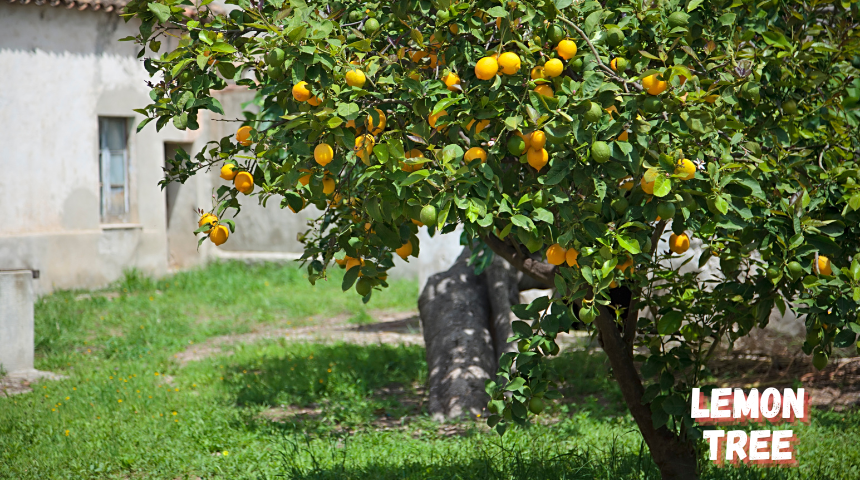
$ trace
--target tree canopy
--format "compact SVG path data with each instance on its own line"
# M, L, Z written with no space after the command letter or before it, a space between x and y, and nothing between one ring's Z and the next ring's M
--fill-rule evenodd
M718 0L661 1L481 0L466 3L447 0L354 1L227 1L238 8L217 16L203 2L134 0L126 7L127 16L140 19L141 58L153 79L150 105L138 111L158 127L197 128L200 109L223 113L213 92L233 83L255 90L259 112L246 112L236 136L225 137L192 156L181 151L166 170L165 182L184 181L196 172L215 167L235 183L217 188L218 203L198 234L220 226L219 243L237 226L223 217L251 193L264 205L273 198L296 212L312 204L323 212L303 238L309 278L315 282L337 263L348 268L342 283L370 300L373 288L382 288L395 255L418 255L418 225L426 225L431 234L463 228L478 261L496 253L557 292L515 309L514 338L521 350L501 358L502 383L489 383L491 424L503 433L506 423L524 421L552 395L553 375L540 359L557 352L556 335L578 321L597 326L628 404L653 451L648 429L696 439L688 407L688 392L705 374L704 362L721 339L734 340L767 323L773 307L806 315L807 337L803 348L821 369L834 348L854 345L860 328L857 306L860 299L859 216L860 37L858 3ZM708 263L718 257L719 278L705 278L679 268L682 262ZM700 257L681 256L692 243L702 245ZM620 304L613 291L629 291L629 303ZM641 362L642 386L633 362ZM657 249L662 237L670 251Z

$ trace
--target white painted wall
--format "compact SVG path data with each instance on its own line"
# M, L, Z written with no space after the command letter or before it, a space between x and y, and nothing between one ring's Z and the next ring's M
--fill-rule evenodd
M164 195L157 185L163 163L163 141L193 142L205 136L205 132L187 133L168 127L158 134L152 127L130 137L130 168L131 216L128 224L108 226L100 224L98 116L131 117L133 126L142 119L131 110L148 104L147 76L132 44L117 39L136 33L134 23L127 24L115 13L81 11L45 6L9 4L0 2L0 130L3 134L0 156L4 174L0 176L0 210L5 214L0 226L0 269L29 268L42 271L35 290L42 293L57 288L100 286L119 277L124 268L137 267L156 276L167 270Z
M194 208L211 208L213 190L224 183L216 170L192 178L185 184L171 187L176 203L168 213L165 192L159 189L166 143L180 144L193 154L202 149L206 141L234 135L237 123L211 121L219 116L201 111L200 130L180 132L169 125L157 133L153 123L130 137L130 170L131 214L128 224L103 225L100 221L98 116L128 117L134 127L142 118L132 110L149 104L147 76L134 44L117 40L137 33L136 22L125 23L117 14L43 6L0 3L0 7L0 143L0 210L5 214L0 224L0 269L26 268L40 270L40 278L34 282L36 293L45 293L57 288L85 288L102 286L120 277L123 270L134 266L156 277L174 268L186 268L211 258L253 256L257 258L298 256L303 249L295 237L317 213L311 208L295 214L272 201L264 210L254 197L245 200L235 233L220 249L206 242L198 249L194 234L197 218ZM460 251L459 232L432 238L421 233L421 258L399 263L392 276L425 278L450 266ZM240 88L228 88L217 95L225 109L225 118L239 118L243 103L251 99L253 94Z

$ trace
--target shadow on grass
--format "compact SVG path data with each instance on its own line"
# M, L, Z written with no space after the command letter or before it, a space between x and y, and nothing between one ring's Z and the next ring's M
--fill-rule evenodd
M296 344L281 342L279 346L258 352L239 352L224 377L224 386L237 405L245 407L265 407L282 409L276 415L279 422L314 420L332 425L345 422L349 424L363 424L382 417L396 418L421 413L423 387L426 377L426 366L423 348L417 346L357 345L343 343L330 345L308 344Z
M576 447L568 449L536 440L529 446L513 444L496 439L478 444L473 443L465 448L447 444L399 445L400 455L389 455L389 448L384 445L370 445L350 440L348 436L330 436L313 440L307 435L284 435L283 449L279 452L285 477L299 480L359 479L530 479L553 480L603 479L610 480L660 480L659 471L644 448L632 449L613 443L602 450ZM702 465L700 479L729 480L795 480L806 479L827 480L837 478L818 472L812 474L789 468L769 468L743 466L720 468L707 463Z

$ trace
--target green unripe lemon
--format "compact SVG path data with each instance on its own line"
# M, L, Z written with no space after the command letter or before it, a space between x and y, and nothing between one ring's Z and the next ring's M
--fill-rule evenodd
M778 268L774 267L769 267L766 271L766 273L767 277L771 280L775 280L780 277L781 272Z
M441 23L443 23L449 20L450 18L450 12L446 9L442 9L437 12L436 16L437 20Z
M689 19L689 15L683 12L674 12L669 16L668 20L668 24L670 28L682 27L686 27L688 23Z
M513 135L507 142L507 148L510 153L515 156L521 156L525 151L526 147L525 140L517 135Z
M603 163L607 162L610 158L610 150L609 146L606 142L600 141L594 141L591 146L591 157L595 162L599 163Z
M625 38L624 33L618 28L612 28L607 31L607 44L611 47L616 47L621 46Z
M525 245L530 253L534 253L543 248L543 241L536 237L532 237Z
M374 33L379 30L380 26L379 22L374 18L369 18L366 22L364 26L364 33L370 35Z
M789 272L790 277L795 280L800 277L801 274L803 274L803 269L800 263L796 261L793 261L788 263L787 267Z
M584 323L589 324L593 322L595 318L595 316L591 309L585 308L581 308L579 312L579 316L580 320Z
M524 339L521 339L517 344L518 351L522 353L528 351L528 341Z
M565 38L565 34L564 30L558 25L554 25L550 27L548 33L548 37L551 43L556 44Z
M581 72L583 68L583 62L582 58L577 58L570 64L572 69L577 72Z
M674 203L663 202L658 205L656 210L659 217L663 220L667 220L671 219L675 216L676 208Z
M540 414L545 408L545 403L543 399L537 397L533 397L529 403L529 411L536 415Z
M797 112L797 105L795 101L791 99L784 101L782 105L784 115L795 115Z
M600 104L596 102L589 102L586 112L584 114L584 120L589 123L593 123L599 121L603 114L603 110Z
M357 293L358 293L362 296L368 295L372 290L373 285L373 281L369 278L364 277L358 280L355 287Z
M808 331L805 339L807 344L813 347L817 346L820 342L820 336L818 330Z
M437 220L437 213L436 208L432 205L424 206L420 212L419 217L420 222L428 226L436 224Z
M280 67L284 63L285 59L285 52L279 48L275 48L266 55L266 64L269 66L276 66Z

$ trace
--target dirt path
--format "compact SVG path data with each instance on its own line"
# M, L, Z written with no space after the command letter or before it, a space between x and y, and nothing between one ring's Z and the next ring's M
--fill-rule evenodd
M281 328L263 327L250 333L225 335L211 338L199 344L194 345L173 356L181 365L222 354L230 355L232 345L254 343L262 340L281 339L319 343L327 343L344 342L362 345L381 344L424 345L417 311L397 312L373 311L368 314L377 321L372 323L359 325L348 323L348 314L320 321L311 326L291 328Z

